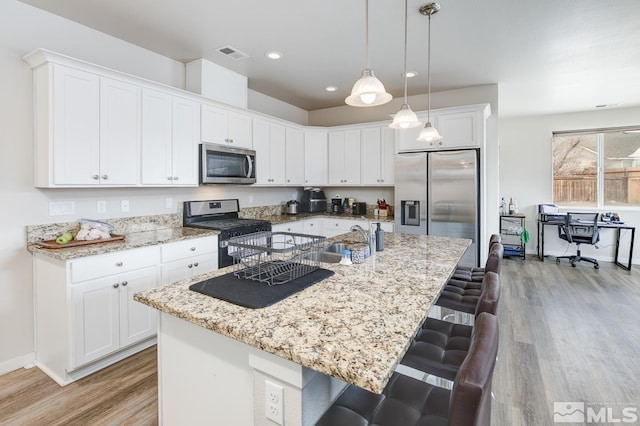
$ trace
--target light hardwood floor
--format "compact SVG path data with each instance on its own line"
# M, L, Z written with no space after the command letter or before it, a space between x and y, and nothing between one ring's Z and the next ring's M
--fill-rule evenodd
M579 264L575 269L565 262L559 265L552 261L540 262L533 255L525 261L505 258L501 273L502 293L498 313L500 325L500 349L493 382L494 401L492 425L553 425L553 402L577 401L640 406L640 270L637 266L630 273L603 261L598 271L588 264ZM37 369L19 370L0 377L0 425L154 425L158 423L157 413L156 350L151 348L143 352L66 387L60 387Z
M156 350L155 346L71 384L61 387L37 368L22 369L0 376L0 425L50 426L59 425L158 425Z

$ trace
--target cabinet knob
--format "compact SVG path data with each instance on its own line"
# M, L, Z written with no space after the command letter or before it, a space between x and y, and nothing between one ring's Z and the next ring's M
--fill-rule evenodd
M335 225L336 227L340 225L338 224L337 222Z
M230 143L234 143L234 141L232 138L230 139L229 140Z
M198 267L199 263L198 265L198 262L194 262L194 267Z
M288 184L290 181L288 178L287 180Z
M126 281L124 281L120 284L123 286L127 286L128 284L128 282Z
M97 175L92 175L92 179L97 180L99 179L99 175L95 174Z
M123 266L123 262L119 261L121 262L117 262L115 265L118 267L122 267Z
M188 264L187 266L188 268L192 268L193 266L193 264Z
M224 141L228 143L229 142L229 138L225 138Z
M101 179L106 180L108 179L108 175L105 174L101 176Z
M180 179L176 176L174 176L173 179L174 181L178 181Z
M173 179L173 177L172 176L168 176L167 179L167 180L172 181Z
M380 182L384 182L384 179L381 179Z
M190 250L192 251L196 251L196 247L191 247Z
M113 288L118 288L119 287L119 283L114 283L113 286Z
M442 146L443 145L442 141L439 141L438 145Z

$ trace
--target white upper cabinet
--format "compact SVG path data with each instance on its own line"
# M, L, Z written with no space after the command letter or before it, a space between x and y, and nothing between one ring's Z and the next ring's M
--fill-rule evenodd
M286 145L285 153L286 157L285 163L286 167L285 173L286 185L304 185L305 172L304 167L305 162L304 155L304 138L302 130L289 127L287 127L285 139Z
M227 109L217 107L207 104L202 104L201 127L201 138L203 142L253 149L252 136L252 119L250 115L245 114Z
M172 173L166 174L173 177L172 182L173 185L187 186L197 186L199 169L198 164L198 151L200 136L200 104L194 101L178 97L173 97L172 162Z
M40 187L112 185L113 186L138 185L140 133L140 89L135 85L110 79L91 73L55 64L48 64L37 69L35 74L36 86L35 94L36 102L36 186Z
M362 184L367 185L394 185L394 180L395 139L395 130L391 129L387 126L361 129Z
M490 108L488 104L481 104L461 107L448 108L431 111L431 125L436 128L442 137L440 141L422 142L416 140L422 127L397 131L397 152L410 151L426 151L443 149L474 148L483 147L485 136L485 123L490 114ZM422 122L426 122L427 112L419 112L418 117Z
M97 75L57 65L38 68L36 76L36 129L37 149L36 185L42 187L61 185L99 185L100 161L100 80ZM47 90L50 84L48 70L52 76L52 92ZM52 106L50 110L46 107L50 101ZM52 139L48 138L50 129L52 133ZM50 151L53 156L44 155ZM53 99L48 99L49 93Z
M328 133L326 130L308 129L304 131L304 169L305 177L304 186L319 185L328 185L328 164L327 160L328 150L328 141L327 137Z
M199 103L150 89L144 89L142 103L142 185L172 186L198 186L198 149L200 125L200 107Z
M285 177L285 126L260 119L253 119L253 128L254 148L256 152L256 183L264 185L284 185Z
M360 158L361 152L360 129L355 130L335 131L329 132L328 152L329 158L328 164L329 170L329 184L334 185L360 185L360 179L361 163Z
M120 185L138 184L140 163L139 157L141 120L140 113L141 87L131 84L102 77L100 87L100 167L99 180L101 184Z

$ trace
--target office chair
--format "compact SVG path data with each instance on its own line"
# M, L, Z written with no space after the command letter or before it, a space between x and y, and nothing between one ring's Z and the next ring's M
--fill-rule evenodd
M576 263L580 261L586 261L594 264L594 269L599 269L599 265L597 260L593 258L581 256L580 244L588 244L595 245L599 240L599 230L597 225L598 213L567 213L564 224L558 225L558 236L562 239L577 245L577 251L576 255L566 256L560 256L556 258L556 263L560 263L560 259L565 258L570 259L572 267L576 267Z

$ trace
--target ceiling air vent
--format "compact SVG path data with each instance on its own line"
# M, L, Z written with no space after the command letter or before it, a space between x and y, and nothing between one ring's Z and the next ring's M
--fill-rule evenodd
M215 51L223 55L235 60L241 60L249 57L250 56L230 46L224 46L219 48L215 49Z

